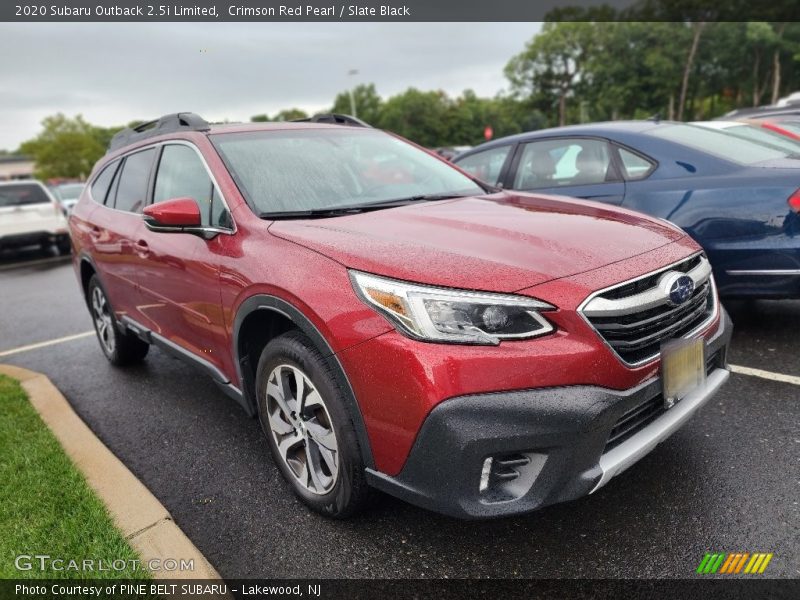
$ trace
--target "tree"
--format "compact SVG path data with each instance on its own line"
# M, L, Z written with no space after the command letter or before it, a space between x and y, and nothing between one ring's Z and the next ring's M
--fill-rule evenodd
M360 84L352 90L352 98L355 105L358 118L370 124L374 124L379 121L383 103L377 92L374 84L369 84ZM336 95L331 112L341 114L351 114L351 100L350 91L343 91Z
M567 121L567 100L576 94L576 88L579 83L591 84L581 74L586 62L593 52L598 24L589 22L547 22L543 27L542 32L533 38L522 53L512 58L504 70L516 94L529 97L538 95L557 99L558 106L559 124L564 126Z
M435 147L441 145L447 138L447 129L446 116L448 112L449 99L443 91L433 91L423 92L414 88L410 88L403 93L393 96L385 102L375 125L394 132L419 144L428 147Z
M681 86L680 96L677 114L677 119L682 121L684 112L690 77L702 34L707 24L706 22L701 21L692 24L692 42L685 62Z
M272 120L275 121L291 121L299 119L304 119L308 117L308 114L304 111L300 109L296 108L291 108L282 110L275 115Z
M250 120L252 122L285 121L290 121L300 119L304 119L308 117L308 114L304 111L298 108L292 108L288 109L284 109L278 112L274 117L269 117L266 113L252 116Z
M107 129L94 126L86 122L80 114L71 119L60 113L46 118L42 121L43 130L34 138L23 143L19 149L19 153L33 158L36 164L35 176L41 179L60 178L78 178L83 179L88 176L93 166L105 153L111 137L118 129Z

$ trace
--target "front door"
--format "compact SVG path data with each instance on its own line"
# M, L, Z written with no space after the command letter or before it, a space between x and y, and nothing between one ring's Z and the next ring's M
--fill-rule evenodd
M166 233L149 231L146 227L140 230L139 243L148 249L148 257L137 274L142 300L137 311L146 318L141 324L220 370L223 360L220 350L228 346L222 313L219 284L219 273L223 242L221 238L232 233L232 220L199 152L194 146L183 143L170 143L162 147L155 176L153 203L176 198L193 198L201 209L203 227L217 229L220 233L209 240L191 233Z

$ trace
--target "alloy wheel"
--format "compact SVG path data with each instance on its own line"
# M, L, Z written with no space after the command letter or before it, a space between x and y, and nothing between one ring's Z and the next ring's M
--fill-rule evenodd
M312 493L321 495L330 491L336 483L339 463L338 444L328 410L322 397L308 376L300 368L283 363L272 370L268 379L266 393L267 415L272 435L281 458L299 484Z
M102 290L98 287L94 287L92 294L92 309L96 331L101 344L108 355L113 354L115 347L115 341L113 320L107 300Z

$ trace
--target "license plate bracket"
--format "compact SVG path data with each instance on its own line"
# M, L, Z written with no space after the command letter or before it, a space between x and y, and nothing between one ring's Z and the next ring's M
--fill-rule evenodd
M662 390L665 408L671 408L674 404L699 387L703 386L706 381L705 356L705 344L702 338L696 339L672 339L661 344L661 372Z

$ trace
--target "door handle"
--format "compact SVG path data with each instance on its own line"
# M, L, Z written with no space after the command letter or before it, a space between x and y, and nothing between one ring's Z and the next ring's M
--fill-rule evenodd
M149 246L145 240L140 239L134 244L135 250L139 255L144 256L148 255L150 251Z

